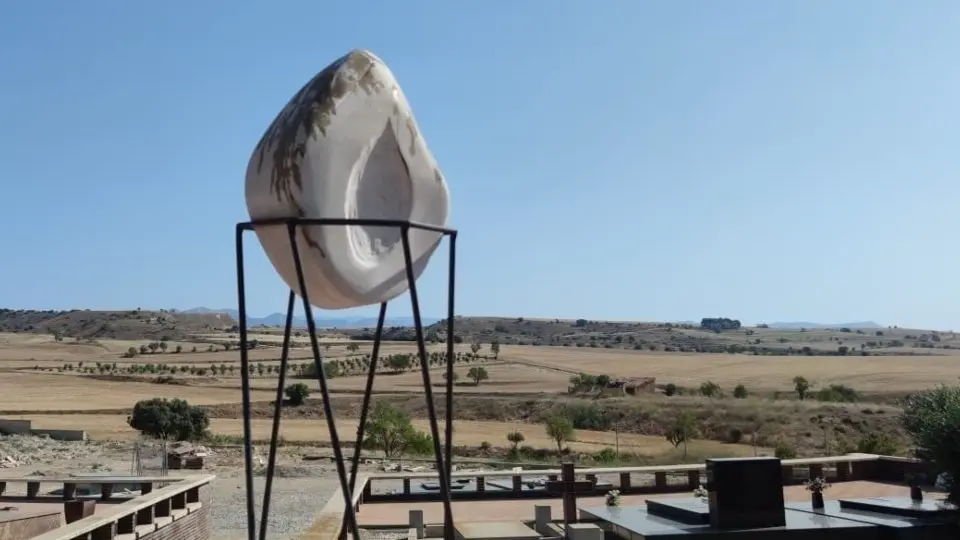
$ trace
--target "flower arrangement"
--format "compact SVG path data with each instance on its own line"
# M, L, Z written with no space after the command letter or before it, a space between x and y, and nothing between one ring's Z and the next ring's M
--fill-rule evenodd
M831 486L827 483L825 479L821 477L816 478L811 480L806 483L806 489L812 493L816 494L820 494Z
M704 500L708 499L709 495L707 489L701 485L694 490L693 495L700 500Z
M617 490L612 490L606 493L605 502L606 506L610 507L619 506L621 498L620 497L620 492Z

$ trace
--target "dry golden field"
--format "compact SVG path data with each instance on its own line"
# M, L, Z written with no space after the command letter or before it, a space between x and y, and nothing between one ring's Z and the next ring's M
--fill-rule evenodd
M240 390L174 385L166 385L125 381L105 381L65 374L22 372L10 372L0 375L0 410L11 411L69 411L131 408L138 400L156 397L177 397L185 399L194 404L213 404L237 402L241 399ZM275 393L262 391L253 391L253 400L271 400Z
M548 438L542 425L471 421L457 421L454 425L454 439L456 445L478 446L485 441L500 447L508 446L506 433L515 429L525 435L524 445L536 448L555 449L555 442ZM103 440L135 440L138 434L127 426L124 415L21 415L7 418L32 420L36 428L61 429L86 429L91 438ZM281 424L281 436L287 441L315 441L330 442L325 419L310 419L284 419ZM669 452L674 448L664 438L623 433L618 436L621 452L653 456ZM567 445L575 451L595 452L615 445L616 435L611 432L576 430L575 441ZM713 441L698 440L690 442L689 451L694 454L713 455L753 455L754 449L746 444L726 444ZM211 431L221 435L243 436L243 428L241 419L225 419L213 418L211 422ZM269 440L272 424L270 420L254 419L252 425L255 440ZM342 439L353 440L356 436L357 422L353 420L341 420L336 423ZM430 428L426 420L413 420L416 428L428 433ZM438 426L443 430L445 425L441 421Z
M954 382L960 374L960 355L912 356L765 356L683 353L668 353L560 347L504 347L500 355L505 359L570 371L626 377L656 377L659 384L673 383L679 386L697 386L708 379L728 389L742 382L749 388L791 391L794 376L802 375L816 385L835 383L848 385L861 392L906 392L928 388L944 382Z
M860 392L898 393L918 390L957 379L960 355L912 356L765 356L655 352L598 348L503 346L500 361L487 363L490 379L475 387L466 377L469 365L456 365L460 377L456 392L530 394L565 392L571 374L579 372L625 377L656 377L659 384L671 383L692 388L709 379L728 391L741 382L752 391L791 391L793 376L804 375L815 387L832 383L846 384ZM144 396L177 396L201 403L239 402L239 376L222 377L195 382L200 386L159 385L124 381L104 381L48 372L34 372L31 367L54 368L70 363L161 364L203 367L238 364L239 356L237 350L211 352L151 354L130 358L119 358L122 352L146 342L103 340L93 344L55 341L48 334L0 334L0 371L8 371L0 379L0 410L99 409L128 406ZM380 392L416 392L422 387L420 371L416 370L400 374L379 373L375 389ZM365 384L364 375L331 379L331 388L336 391L361 391ZM335 344L323 350L325 357L335 359L371 352L371 343L361 342L358 353L347 352L345 345ZM271 399L276 377L269 375L252 378L253 389L264 390L253 399ZM276 347L251 350L251 361L276 365L279 351ZM382 348L382 355L416 352L414 344L407 342L387 342ZM299 364L311 361L309 348L292 349L291 361ZM431 369L434 384L443 384L442 369ZM185 351L195 346L202 350L210 345L182 342ZM444 351L444 345L431 345L429 351ZM469 351L468 345L458 345L458 351Z

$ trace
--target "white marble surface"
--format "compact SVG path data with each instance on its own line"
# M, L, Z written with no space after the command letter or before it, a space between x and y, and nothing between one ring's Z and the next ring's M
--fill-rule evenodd
M359 50L340 58L307 83L277 116L253 152L246 174L246 201L251 220L288 217L396 219L446 226L449 212L448 186L423 138L401 89L387 66L370 52ZM322 308L339 309L379 303L397 296L408 290L400 230L381 227L304 226L296 236L311 304ZM257 228L257 235L273 266L291 289L300 292L286 227ZM442 238L441 234L411 229L410 239L415 275L419 277Z

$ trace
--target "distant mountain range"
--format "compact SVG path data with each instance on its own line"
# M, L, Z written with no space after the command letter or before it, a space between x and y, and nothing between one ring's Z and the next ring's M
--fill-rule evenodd
M377 323L377 317L368 317L359 316L355 317L328 318L320 317L315 317L316 327L325 328L333 328L350 329L375 327ZM248 315L246 323L250 326L264 325L269 326L284 326L287 315L281 313L274 313L265 317L253 317ZM203 307L197 307L192 309L180 310L181 313L222 313L230 315L234 320L239 320L239 312L235 309L215 309ZM412 317L387 317L385 321L385 327L407 326L412 327L414 323ZM305 317L294 315L293 326L302 328L307 326ZM441 318L429 317L422 317L422 321L425 326L439 322Z

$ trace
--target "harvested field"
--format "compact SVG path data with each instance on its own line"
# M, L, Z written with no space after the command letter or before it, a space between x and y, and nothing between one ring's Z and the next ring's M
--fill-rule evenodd
M173 385L165 385L124 381L105 381L68 375L40 373L9 372L0 376L0 411L84 410L123 409L132 407L137 401L154 397L179 397L198 405L236 402L240 400L239 390ZM253 400L268 400L274 398L275 393L253 391Z
M696 386L705 381L712 381L729 390L741 382L749 388L791 391L793 376L802 375L814 385L844 384L862 392L908 392L932 387L944 381L955 380L960 364L960 355L944 356L757 356L738 354L657 353L638 351L560 347L533 347L511 346L503 348L501 355L504 360L522 362L563 370L570 373L582 372L624 377L656 377L658 384L674 383L679 386Z
M459 376L455 384L455 393L499 393L512 394L529 393L533 394L565 392L568 386L569 375L555 370L518 364L489 362L482 364L456 365L455 371ZM377 374L374 389L378 392L420 392L423 387L421 371L417 368L410 371L398 374L383 372ZM366 375L339 377L330 380L330 388L334 391L361 391L365 388ZM484 367L489 374L489 379L476 386L467 376L468 370L475 365ZM434 368L430 370L432 386L439 388L445 386L445 368ZM276 377L251 379L251 387L266 390L276 387ZM222 384L241 384L238 376L224 378L220 377ZM292 382L303 381L314 387L317 383L308 379L287 378Z
M526 436L525 446L554 450L557 444L546 436L544 426L532 424L472 421L456 421L454 425L454 439L456 445L478 446L484 441L500 447L510 446L505 439L506 433L518 430ZM126 417L122 415L25 415L8 417L33 420L35 427L54 429L84 429L93 439L110 440L129 440L138 438L138 434L126 424ZM330 442L325 420L318 419L284 419L281 424L281 436L287 441L307 441ZM621 452L653 456L673 452L673 447L662 437L627 434L619 434ZM726 444L713 441L697 440L689 442L690 454L720 456L753 455L753 448L749 445ZM575 440L568 445L575 451L594 452L614 446L616 435L611 432L577 430ZM213 418L211 422L211 431L220 435L243 436L242 420ZM253 419L252 423L255 438L261 440L270 439L271 420ZM356 436L357 423L354 419L337 421L338 430L344 439L351 440ZM427 420L413 420L418 429L429 432ZM445 424L440 422L440 430Z

